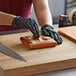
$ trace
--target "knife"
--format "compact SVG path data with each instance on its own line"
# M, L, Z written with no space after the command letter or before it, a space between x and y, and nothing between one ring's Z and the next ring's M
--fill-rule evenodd
M1 42L0 43L0 52L6 55L19 60L26 62L26 60L21 56L12 50L7 47Z

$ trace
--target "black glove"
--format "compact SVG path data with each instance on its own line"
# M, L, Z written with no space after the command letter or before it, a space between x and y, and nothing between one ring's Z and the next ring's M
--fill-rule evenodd
M53 27L47 24L45 25L41 28L42 33L44 36L48 36L52 38L59 44L63 43L61 42L63 41L58 32L55 31Z
M33 34L35 38L38 38L39 36L39 29L37 23L35 22L36 21L30 18L23 18L19 16L18 16L15 18L14 19L12 23L13 26L22 27L24 27L30 30Z

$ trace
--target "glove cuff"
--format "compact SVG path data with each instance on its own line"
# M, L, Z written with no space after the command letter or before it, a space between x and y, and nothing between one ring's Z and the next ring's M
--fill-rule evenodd
M45 28L50 27L52 29L54 29L54 27L49 25L50 24L45 24L45 25L41 27L41 30Z
M18 26L16 22L18 22L16 21L22 17L18 16L14 18L12 22L12 26Z

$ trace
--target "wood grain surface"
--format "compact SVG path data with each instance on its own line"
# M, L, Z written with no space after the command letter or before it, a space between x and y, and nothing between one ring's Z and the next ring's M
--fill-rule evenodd
M62 36L63 40L63 44L59 45L55 46L57 47L52 47L40 49L30 50L23 46L21 40L20 42L20 37L27 35L26 36L31 35L31 33L29 32L27 33L22 33L12 34L0 36L0 41L8 47L22 56L27 60L27 62L23 62L12 58L1 53L0 54L0 76L27 76L35 74L43 73L46 72L59 70L71 68L76 67L76 43L74 43L71 41L63 37Z
M66 27L59 29L60 34L67 38L76 43L76 26L72 26L70 27Z

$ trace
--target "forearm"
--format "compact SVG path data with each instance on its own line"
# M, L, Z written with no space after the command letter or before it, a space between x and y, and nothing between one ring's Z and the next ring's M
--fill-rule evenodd
M49 10L45 9L46 10L41 11L37 14L37 18L40 25L42 26L46 24L52 25L52 18L51 14Z
M17 16L10 14L3 12L0 11L0 25L11 26L12 24L13 19Z
M33 0L34 7L37 19L38 19L38 23L42 26L46 24L52 25L52 18L51 13L48 6L48 1L46 0Z

